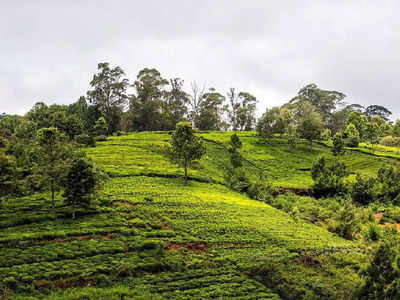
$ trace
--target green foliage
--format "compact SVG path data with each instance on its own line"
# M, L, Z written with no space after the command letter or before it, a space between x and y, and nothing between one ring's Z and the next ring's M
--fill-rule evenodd
M93 129L95 135L99 136L101 135L106 136L108 132L108 126L106 121L104 117L100 117L96 122Z
M346 167L344 163L336 160L329 166L327 165L325 157L321 157L316 161L314 162L311 171L311 175L314 181L314 185L312 187L313 194L317 197L328 196L333 196L338 195L345 194L347 190L344 182L344 178L347 174Z
M319 139L321 134L321 130L323 129L323 123L320 115L309 102L305 102L300 104L299 108L298 119L297 131L301 137L309 141L310 145L310 149L312 150L312 144L313 140Z
M79 144L86 146L94 147L96 144L94 137L91 135L89 135L85 133L83 134L77 135L74 140Z
M226 110L226 107L224 107L223 102L225 101L225 97L218 92L213 88L209 88L208 92L204 93L203 98L199 106L199 112L194 121L195 127L200 130L219 130L222 125L222 121L221 116L222 112Z
M67 205L72 207L72 214L73 220L75 217L75 211L76 207L89 208L95 191L100 182L100 176L96 170L91 162L84 156L78 156L71 161L71 165L65 179L65 185L64 183L65 190L63 196Z
M345 152L344 146L345 146L343 137L342 133L336 133L334 137L333 138L333 143L332 154L335 156L340 156L344 154Z
M399 137L395 137L388 135L390 136L386 136L380 139L379 144L386 146L393 147L399 147L400 145L400 139Z
M256 97L246 92L241 92L238 94L236 93L234 88L231 88L227 95L229 100L230 108L228 112L229 113L229 117L233 131L240 130L240 131L247 130L252 130L254 126L255 120L255 113L257 100Z
M359 132L354 124L350 123L346 128L346 129L344 133L345 142L346 146L353 147L358 147L360 140Z
M384 201L394 203L392 204L399 205L400 203L400 171L392 166L388 167L389 166L383 166L379 169L377 179L380 184L380 190L379 194L383 199Z
M122 110L126 104L128 98L126 91L129 84L128 80L122 77L126 74L120 67L111 68L108 62L98 63L98 72L94 75L92 80L90 83L92 90L87 91L87 97L90 102L100 110L108 126L106 134L111 136L113 132L119 129L120 118Z
M12 157L6 155L0 152L0 206L1 204L1 198L7 195L11 194L16 190L17 186L17 182L16 178L17 176L17 172L15 164L15 162L12 158Z
M356 128L358 132L361 139L362 139L365 137L367 128L367 119L365 115L361 114L361 112L357 111L352 111L348 116L347 120L347 124L353 124Z
M277 190L274 186L272 182L266 176L260 175L259 179L255 182L250 185L247 191L247 195L248 194L250 198L258 200L263 202L270 203L271 203L272 196L273 197L277 195Z
M396 251L390 243L384 242L379 247L374 256L374 258L367 270L366 275L365 283L361 288L357 299L396 299L400 296L398 288L399 280L399 274L398 269L394 267L396 256Z
M66 140L64 136L60 134L56 128L43 128L38 131L38 136L36 142L36 149L37 161L36 161L33 169L34 173L34 181L41 186L49 187L51 191L51 198L53 209L55 209L55 192L60 186L67 172L69 160L72 154L72 149Z
M357 175L356 179L353 185L352 184L351 195L353 200L363 205L367 205L376 201L378 197L377 181L375 178L366 176Z
M346 199L343 205L338 213L338 219L337 217L338 224L335 230L341 237L348 239L353 239L356 233L360 232L360 224L358 219L356 215L356 210L355 206L351 202L351 201Z
M168 81L162 77L159 71L155 69L145 68L138 72L137 78L133 85L137 93L130 98L130 105L129 112L131 116L131 128L134 130L144 131L145 130L157 130L161 129L161 116L160 112L162 105L162 97L165 92L164 87L168 85ZM180 102L182 95L179 95Z
M200 159L206 153L206 149L203 142L199 137L195 136L194 131L190 123L185 122L177 123L176 129L172 136L170 143L171 147L169 151L170 157L172 161L184 167L185 173L185 183L188 178L187 173L187 169L196 161Z

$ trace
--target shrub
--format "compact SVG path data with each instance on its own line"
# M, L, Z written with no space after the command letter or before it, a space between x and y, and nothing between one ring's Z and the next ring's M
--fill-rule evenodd
M229 170L226 175L226 180L230 188L240 192L247 192L248 188L250 187L251 183L249 179L246 175L242 168L235 168L230 170Z
M381 239L382 235L382 231L380 227L375 223L373 221L373 223L371 222L368 227L367 233L366 234L366 238L367 240L375 242Z
M77 135L75 138L75 140L77 143L82 145L94 147L95 145L95 140L93 136L89 135L84 133L84 134Z
M328 141L331 137L331 130L330 130L326 128L327 129L323 129L321 133L321 140L326 141Z
M343 155L345 151L344 149L345 143L344 145L343 134L341 133L336 133L334 137L333 138L333 145L332 152L334 156L338 156Z
M317 161L314 162L311 170L311 174L314 181L314 185L312 187L312 193L317 197L341 195L345 194L347 191L344 181L344 178L347 174L346 170L346 166L342 162L335 160L331 166L326 166L326 161L324 157L320 157Z
M359 221L356 216L356 209L354 205L349 200L345 200L345 202L343 206L339 212L337 222L338 220L338 224L335 231L340 236L347 239L353 239L355 234L359 232L360 230L360 225Z
M352 187L351 195L353 200L359 203L364 205L368 205L368 204L376 201L377 199L377 193L378 193L376 185L377 184L377 180L375 178L357 175L356 180Z
M379 169L378 173L378 177L377 179L380 184L380 191L379 193L385 202L390 202L396 205L400 204L400 171L392 166L388 167L384 166Z
M107 137L104 135L99 135L94 138L96 142L102 142L107 140Z
M379 142L379 144L387 146L392 146L390 147L399 146L400 144L400 138L391 136L386 136L382 138L381 138Z
M350 147L358 147L360 139L360 136L358 131L354 124L350 123L346 128L344 135L345 137L345 144Z
M269 203L271 202L272 197L277 195L277 191L270 180L269 180L264 176L260 176L260 178L254 183L252 183L248 189L247 194L248 194L250 198Z

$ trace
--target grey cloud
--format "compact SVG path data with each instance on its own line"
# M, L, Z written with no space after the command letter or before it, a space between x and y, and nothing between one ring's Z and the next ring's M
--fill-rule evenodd
M85 93L98 62L106 61L124 68L129 78L133 79L142 67L157 67L165 77L179 76L189 82L198 81L224 92L231 86L254 93L260 99L259 112L270 106L283 104L307 83L314 82L323 88L341 90L348 96L347 101L365 104L386 104L398 117L400 113L398 98L400 86L397 82L399 65L400 36L397 30L400 25L398 1L255 1L210 1L100 1L22 1L2 0L0 4L0 112L24 113L38 100L54 103L71 103Z

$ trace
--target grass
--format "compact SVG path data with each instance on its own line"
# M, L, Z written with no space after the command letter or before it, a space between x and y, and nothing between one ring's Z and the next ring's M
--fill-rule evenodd
M339 297L343 291L352 291L362 282L357 273L368 261L368 252L360 242L347 241L310 222L292 219L289 214L230 190L225 184L225 165L230 161L225 148L231 133L201 133L206 140L207 155L190 170L191 179L186 186L182 179L183 171L164 158L162 149L169 139L168 132L138 133L110 139L86 150L89 156L111 176L98 197L96 209L78 212L76 220L72 220L68 210L61 208L62 198L57 196L58 213L55 219L51 213L48 192L7 201L0 213L0 287L5 295L19 299L158 299L280 299L279 295L299 299ZM311 183L308 169L316 157L323 154L330 156L328 147L316 146L312 153L301 143L292 153L281 138L267 144L263 143L250 132L239 134L243 144L240 154L275 178L279 186L308 188ZM355 153L344 158L351 169L365 173L374 172L384 160L367 154ZM257 177L256 168L249 164L246 168L250 176Z

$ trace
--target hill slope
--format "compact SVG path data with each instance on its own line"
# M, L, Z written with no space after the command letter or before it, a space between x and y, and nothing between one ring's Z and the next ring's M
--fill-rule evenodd
M0 281L5 291L16 298L83 299L155 299L194 299L221 298L246 299L313 298L348 297L360 281L356 273L366 258L363 247L359 244L342 239L317 226L293 219L285 213L224 187L224 165L228 158L224 149L219 143L207 142L208 153L190 173L192 179L187 186L180 177L182 171L164 158L161 149L170 137L167 133L137 133L128 136L114 137L94 148L87 149L88 155L112 176L99 196L99 205L96 211L81 212L76 220L71 220L68 210L59 207L57 219L52 218L47 194L38 194L28 197L10 200L4 207L0 216ZM271 172L283 186L309 186L304 170L287 174L291 166L299 164L308 167L312 158L329 150L319 146L311 155L301 155L307 151L300 146L293 156L280 145L263 145L248 132L241 136L244 145L242 155ZM376 158L360 153L352 157L354 169L364 166L365 173L375 168ZM202 134L207 139L223 143L230 137L227 133ZM58 205L62 205L62 199L58 197ZM255 172L249 167L249 174Z

